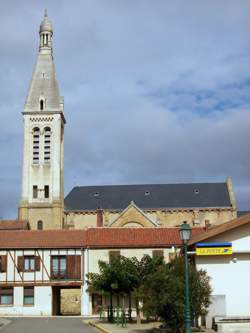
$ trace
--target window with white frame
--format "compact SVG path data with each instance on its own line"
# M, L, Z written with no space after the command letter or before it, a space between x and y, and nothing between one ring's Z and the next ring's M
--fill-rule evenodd
M24 271L34 271L35 269L35 256L25 256L24 259Z
M66 256L52 256L51 261L51 273L52 277L57 278L61 277L65 277L66 275L66 271L67 267L66 262Z
M23 292L23 304L26 305L34 305L34 287L32 286L26 286L28 287L24 287Z

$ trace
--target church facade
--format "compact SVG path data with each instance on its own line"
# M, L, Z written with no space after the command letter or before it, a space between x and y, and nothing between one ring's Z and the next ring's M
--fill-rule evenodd
M22 186L22 191L19 209L19 219L28 220L32 229L83 229L87 227L175 227L179 225L185 220L194 227L210 226L225 222L237 216L236 202L230 177L223 183L208 183L137 185L95 186L76 187L64 198L64 129L65 123L63 99L60 95L55 71L52 42L53 29L46 12L40 27L39 34L40 38L38 56L25 103L23 115L24 123L24 140Z

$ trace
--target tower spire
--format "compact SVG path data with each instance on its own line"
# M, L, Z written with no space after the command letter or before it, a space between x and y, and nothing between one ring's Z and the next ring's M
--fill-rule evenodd
M39 33L40 37L39 51L36 66L32 78L30 87L27 96L25 104L25 111L31 112L44 111L58 111L63 112L63 108L62 99L60 98L59 89L56 77L52 51L52 40L53 30L52 25L48 18L47 14L47 10L45 10L43 19L40 25Z
M39 31L40 37L40 42L39 49L40 53L52 53L52 42L53 28L51 23L48 18L47 9L45 9L43 22L42 20Z
M60 96L52 52L52 43L51 41L53 32L52 25L48 18L46 9L39 29L40 41L38 56L25 103L23 115L24 121L24 142L23 165L22 192L21 200L19 208L19 215L20 219L28 219L32 228L36 228L42 224L44 228L61 228L63 221L63 207L64 203L63 196L63 173L64 167L63 160L64 124L65 124L63 100Z

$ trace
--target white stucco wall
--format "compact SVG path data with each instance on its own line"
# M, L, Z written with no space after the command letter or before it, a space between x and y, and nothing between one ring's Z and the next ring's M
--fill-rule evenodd
M196 256L196 260L197 268L206 270L211 279L211 283L213 290L212 295L225 295L225 312L226 316L250 316L250 289L249 285L250 277L250 226L246 225L224 233L206 241L207 242L232 242L233 251L233 255L225 256Z
M34 305L23 306L23 287L14 287L14 292L13 305L5 306L0 305L0 315L17 315L40 316L46 316L52 314L52 291L50 286L35 286L34 289Z

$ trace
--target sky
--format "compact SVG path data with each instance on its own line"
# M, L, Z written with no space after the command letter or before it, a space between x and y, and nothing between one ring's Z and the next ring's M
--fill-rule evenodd
M22 113L38 51L38 30L46 7L54 28L53 42L56 71L61 93L65 102L65 115L67 122L65 130L65 195L76 185L88 185L211 182L224 182L229 175L232 179L239 210L250 210L250 2L243 0L198 1L136 0L78 0L70 1L0 0L0 114L1 118L0 145L0 219L16 218L21 190L23 135Z

